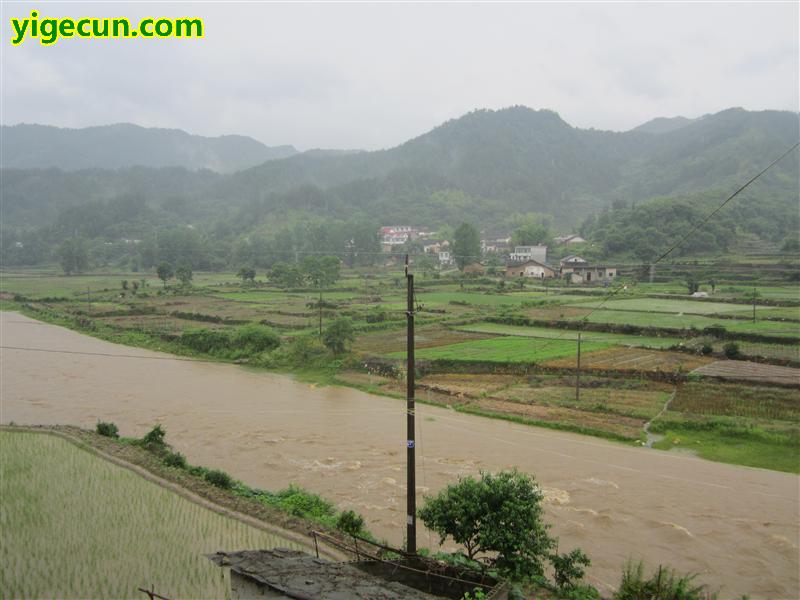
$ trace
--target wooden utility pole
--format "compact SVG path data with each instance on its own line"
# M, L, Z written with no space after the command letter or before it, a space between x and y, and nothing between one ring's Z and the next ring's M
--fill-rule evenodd
M319 334L321 338L322 336L322 291L321 286L320 284L319 293L318 309L319 325Z
M757 291L755 286L753 289L753 317L752 319L754 323L756 320L756 295Z
M87 286L87 303L91 303L91 295L90 288L91 287Z
M407 283L407 549L408 554L416 554L416 514L415 471L415 370L414 339L414 289L413 276L410 272L409 265L409 255L405 256L405 268Z
M576 403L580 402L580 379L581 365L580 361L581 357L581 333L579 330L577 340L577 359L576 382Z

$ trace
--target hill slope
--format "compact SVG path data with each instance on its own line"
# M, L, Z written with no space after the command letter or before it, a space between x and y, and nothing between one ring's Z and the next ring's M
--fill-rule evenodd
M78 129L70 129L39 125L2 126L3 159L5 168L46 168L55 167L67 170L95 168L120 168L137 166L156 167L184 167L188 169L209 169L220 172L230 172L249 167L268 161L288 157L298 152L291 146L268 147L249 137L233 135L210 137L191 135L181 130L150 128L124 123L119 124Z

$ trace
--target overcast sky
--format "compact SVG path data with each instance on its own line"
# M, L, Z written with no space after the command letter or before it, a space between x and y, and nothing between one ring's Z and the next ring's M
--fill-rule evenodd
M768 3L412 4L100 3L2 3L2 123L32 122L74 127L121 122L182 129L202 135L246 134L269 145L292 144L300 148L374 148L391 147L475 108L498 108L518 104L555 110L574 127L625 130L657 116L696 116L734 106L756 109L798 110L799 80L798 2ZM11 17L26 17L34 7L43 16L96 17L195 16L205 18L205 39L65 39L48 48L31 39L14 48L9 41Z

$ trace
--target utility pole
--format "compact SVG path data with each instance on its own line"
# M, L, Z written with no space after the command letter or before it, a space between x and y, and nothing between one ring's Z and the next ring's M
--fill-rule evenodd
M756 320L756 295L757 291L755 286L753 289L753 317L752 319L754 323Z
M576 403L580 403L580 374L581 366L580 362L581 354L581 333L579 330L577 340L577 359L576 382Z
M655 272L655 264L651 264L649 267L649 283L653 283L654 282Z
M320 338L322 335L322 290L321 285L320 283L319 294L318 310L319 320L319 332Z
M88 285L87 288L87 303L91 303L90 287Z
M407 553L411 555L416 554L416 509L415 476L415 370L414 341L414 289L413 276L410 272L409 265L409 257L406 253L405 262L405 268L407 283L407 549Z

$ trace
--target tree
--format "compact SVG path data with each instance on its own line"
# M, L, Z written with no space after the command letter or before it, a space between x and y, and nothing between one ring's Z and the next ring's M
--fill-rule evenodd
M302 285L304 277L296 265L288 264L283 262L279 262L274 264L270 272L270 280L279 287L288 288L298 287Z
M320 288L329 286L336 282L340 276L340 259L334 256L315 256L311 255L304 258L301 265L301 270L303 274L314 288Z
M461 270L467 265L480 259L481 253L480 237L478 232L475 227L467 223L463 223L455 232L453 250L458 268Z
M551 234L549 228L545 223L537 222L530 222L521 226L514 231L511 238L511 246L545 245L549 245L551 241Z
M191 266L188 264L183 264L178 266L175 272L175 275L182 285L187 286L190 284L193 276L193 272Z
M172 265L166 262L162 262L157 265L156 271L157 275L162 281L165 288L168 280L173 277L174 271Z
M74 237L68 239L63 242L59 249L59 255L60 263L65 274L68 275L85 271L88 267L88 250L86 242L83 238Z
M699 283L693 275L688 275L686 281L687 288L690 295L693 294L699 290Z
M237 277L241 278L243 283L251 282L251 285L254 281L256 276L256 272L254 268L250 267L242 267L238 273L237 272Z
M548 526L543 522L542 493L532 476L512 470L495 474L481 473L479 481L472 477L461 478L458 483L449 486L434 497L426 497L426 504L419 512L419 517L428 528L439 534L441 544L449 537L465 547L469 560L483 559L510 579L519 580L529 577L541 577L544 573L544 562L556 542L547 534Z
M323 344L337 355L345 352L347 345L355 340L355 336L352 321L348 318L338 318L324 332L322 338Z

